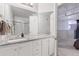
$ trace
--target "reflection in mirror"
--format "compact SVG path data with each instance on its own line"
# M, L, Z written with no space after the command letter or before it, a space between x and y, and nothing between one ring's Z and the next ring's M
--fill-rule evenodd
M4 20L0 14L0 35L4 35L8 33L10 33L11 28L9 24L5 21Z
M39 34L50 34L50 16L47 12L47 14L40 14L39 17L40 18L39 21Z
M21 34L27 35L31 34L36 35L41 35L45 34L50 35L50 16L51 12L45 12L40 14L29 9L25 9L24 7L24 9L18 6L9 4L4 4L5 8L4 6L3 18L1 15L0 18L1 19L4 19L2 21L0 20L0 34L3 35L10 33L13 37L13 34L15 36L16 35L20 35L21 37ZM26 7L23 5L22 5L22 6ZM33 8L32 6L31 9ZM7 13L6 11L7 9ZM33 5L34 7L34 4Z
M32 15L33 12L31 11L29 11L25 9L23 9L19 7L11 6L11 8L13 15L13 34L16 35L21 35L22 32L24 35L28 35L29 33L29 16Z
M29 18L27 17L28 18L16 16L14 18L14 33L15 35L23 33L25 34L29 34Z

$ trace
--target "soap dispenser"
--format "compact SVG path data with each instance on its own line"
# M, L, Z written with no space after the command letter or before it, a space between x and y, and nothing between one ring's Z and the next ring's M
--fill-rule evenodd
M24 37L24 33L21 33L21 37Z

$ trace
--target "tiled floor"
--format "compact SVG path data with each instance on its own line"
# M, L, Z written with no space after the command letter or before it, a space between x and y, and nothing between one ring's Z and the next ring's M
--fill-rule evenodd
M79 50L76 50L73 46L73 42L74 44L75 39L61 39L60 41L59 39L58 46L58 56L79 56Z

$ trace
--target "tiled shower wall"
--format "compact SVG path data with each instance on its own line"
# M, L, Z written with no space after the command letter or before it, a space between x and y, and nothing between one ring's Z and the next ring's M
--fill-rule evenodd
M76 22L76 20L79 19L79 13L73 14L72 16L73 11L74 12L79 10L78 7L79 9L78 5L79 7L79 4L75 4L74 2L74 4L70 3L65 4L67 3L64 4L60 7L58 9L58 15L57 28L58 30L57 31L58 35L57 33L58 39L60 42L61 40L59 39L74 39L74 32L76 28L77 25L75 24L77 23L73 24L69 24L69 20L70 21ZM69 13L70 11L71 15L65 15ZM78 10L77 10L77 9L78 9Z

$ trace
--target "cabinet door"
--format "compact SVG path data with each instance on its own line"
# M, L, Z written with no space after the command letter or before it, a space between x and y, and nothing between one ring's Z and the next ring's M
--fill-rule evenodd
M18 49L17 48L18 54L16 55L25 56L32 56L32 42L27 42L19 44Z
M35 56L41 56L41 40L35 40L37 41L33 41L32 44L32 55Z
M51 38L49 40L49 55L53 55L55 51L55 39Z
M0 49L0 57L1 55L4 56L12 56L17 55L17 52L15 51L16 49L15 45L8 45L4 46L1 46Z
M48 42L49 38L45 38L47 39L42 39L42 56L48 56Z

